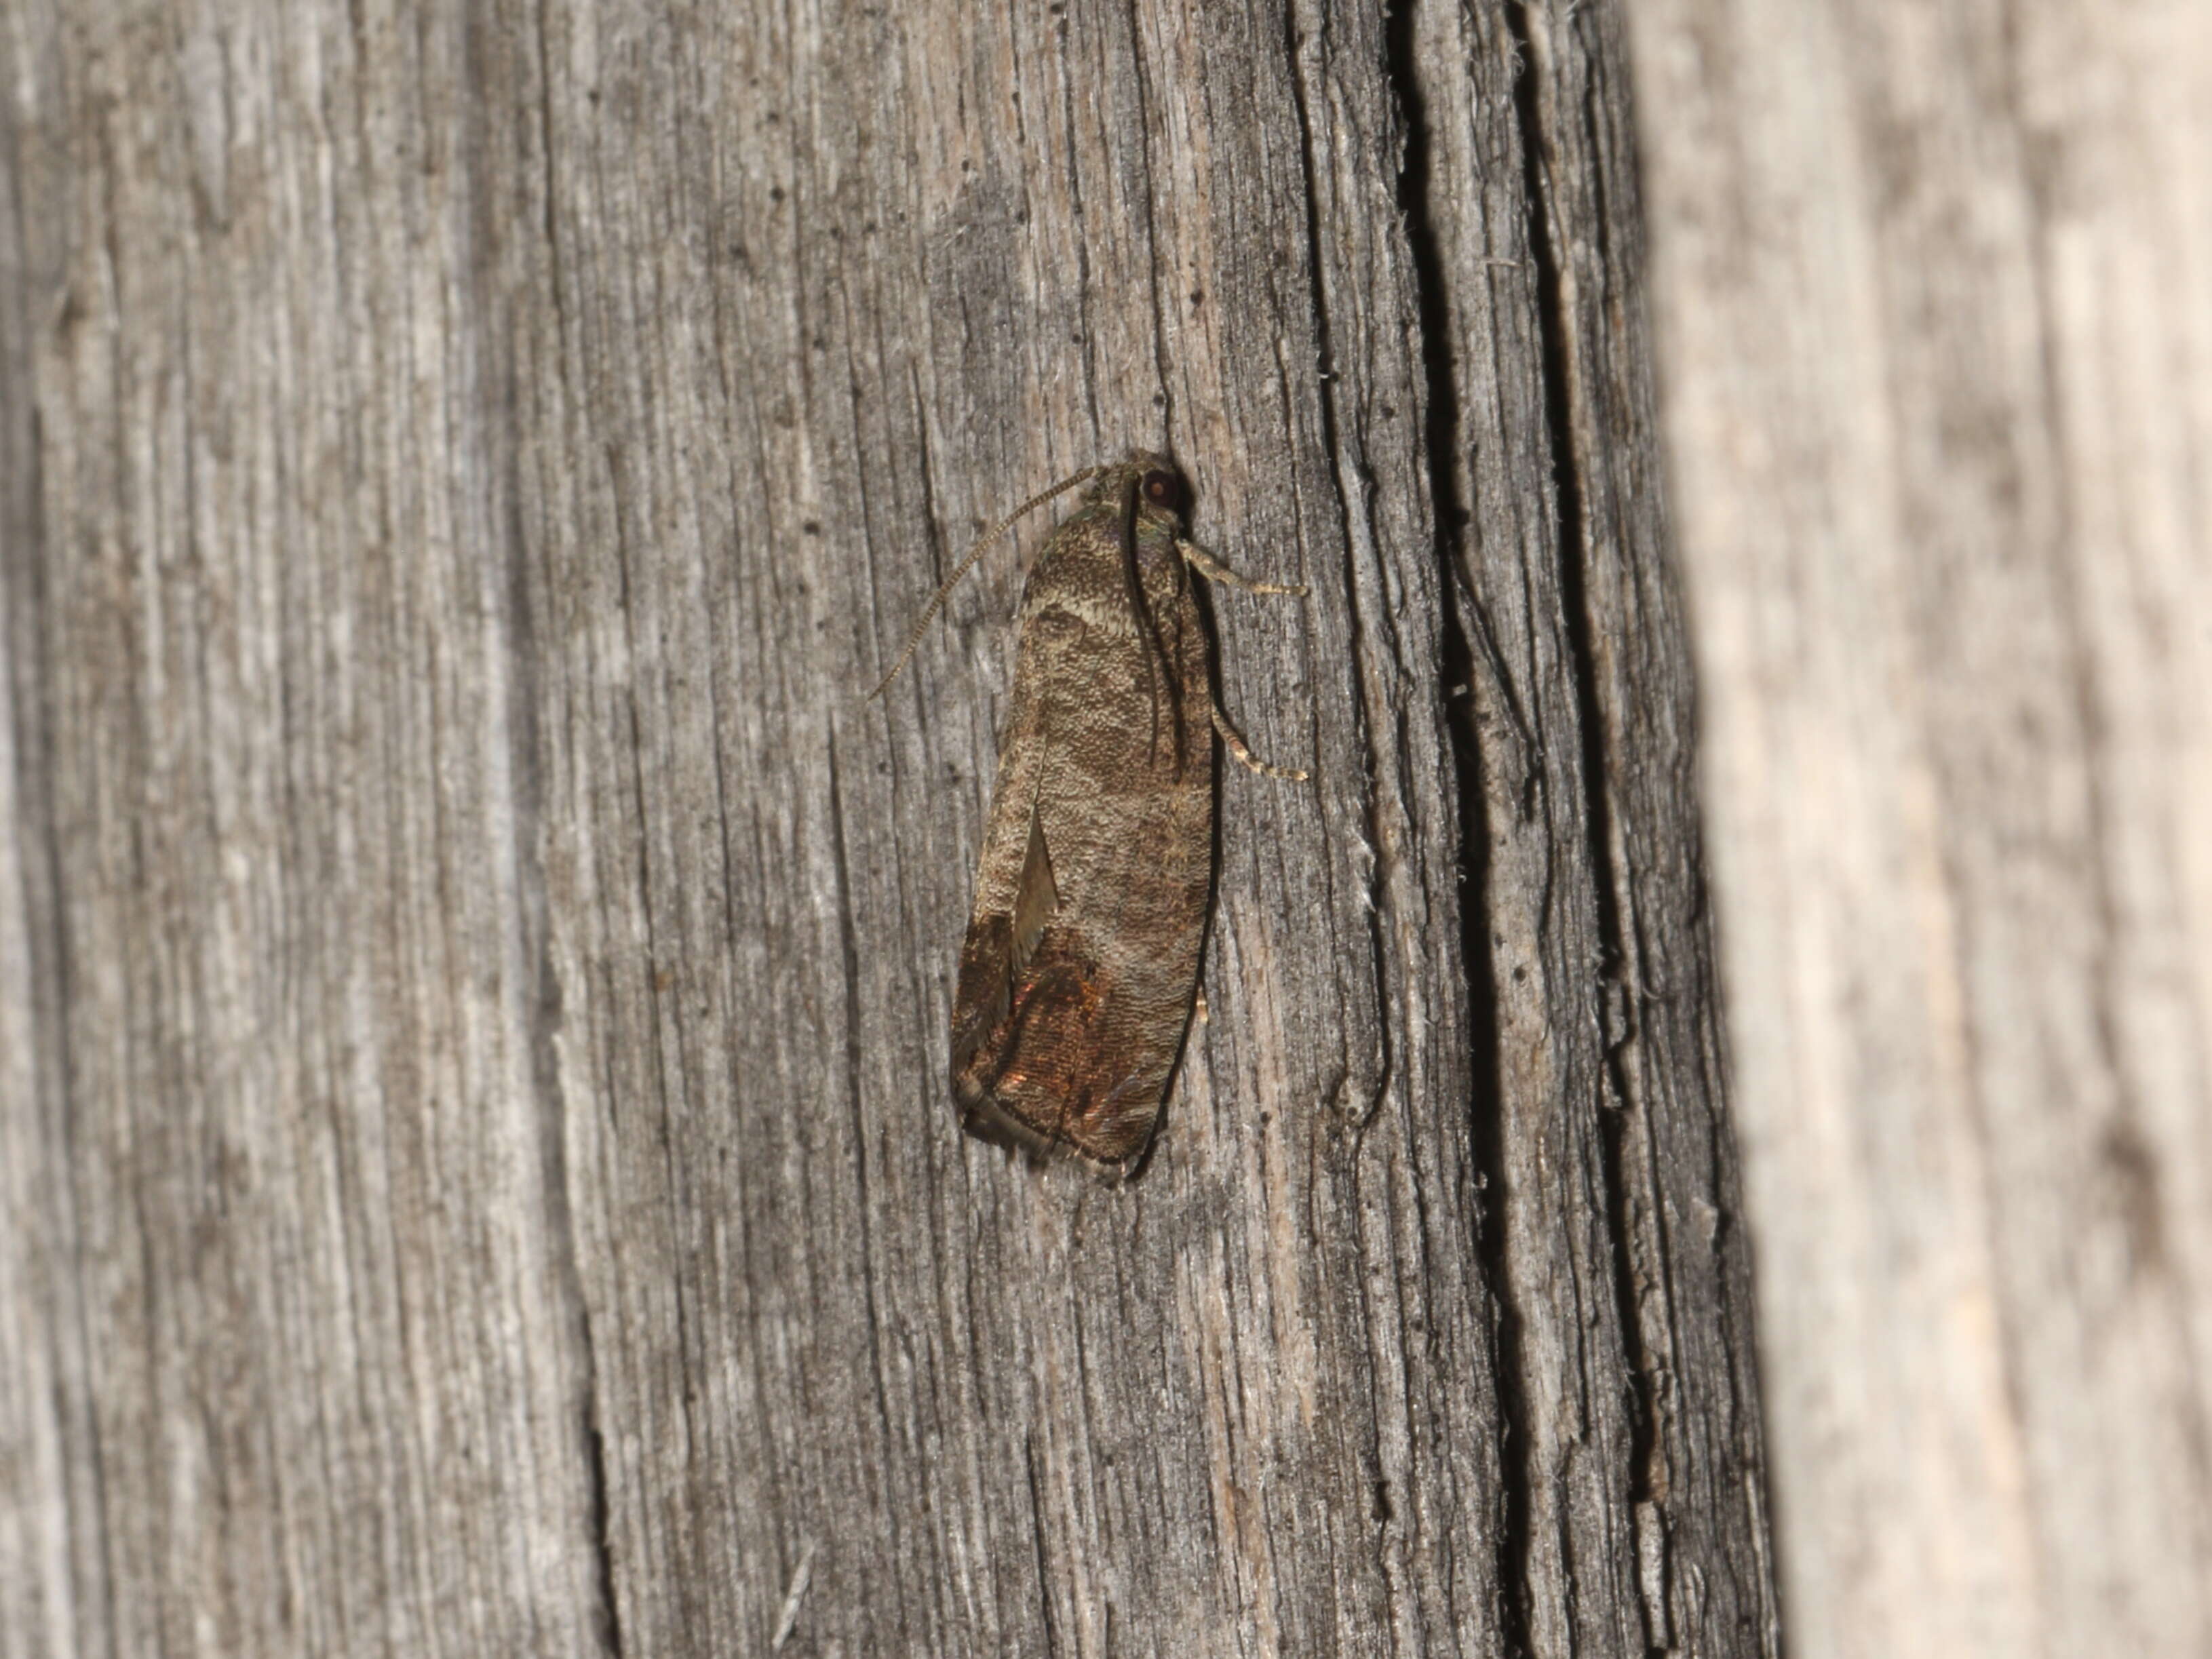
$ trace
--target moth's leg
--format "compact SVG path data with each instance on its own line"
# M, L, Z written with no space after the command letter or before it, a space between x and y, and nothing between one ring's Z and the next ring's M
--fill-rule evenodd
M1218 705L1213 704L1211 710L1214 727L1231 752L1247 768L1261 775L1292 781L1306 781L1310 775L1304 769L1279 767L1259 760L1232 726Z
M1259 581L1246 578L1218 562L1194 544L1187 540L1177 540L1177 550L1185 561L1209 580L1255 593L1304 596L1310 591L1304 584L1279 584Z
M1210 1024L1210 1010L1202 981L1196 988L1194 1010L1196 1021L1201 1024Z

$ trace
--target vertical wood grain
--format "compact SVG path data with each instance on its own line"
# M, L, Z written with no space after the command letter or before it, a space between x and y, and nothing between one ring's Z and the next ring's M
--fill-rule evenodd
M0 1406L0 1652L750 1652L1321 1653L1766 1652L1771 1638L1749 1321L1690 786L1689 692L1654 465L1622 47L1613 11L1148 3L1123 8L674 7L495 0L480 7L11 12L0 371L6 378L6 815L0 929L9 1223L0 1243L0 1327L30 1355ZM1032 524L987 558L882 704L860 699L975 527L1054 478L1135 444L1172 448L1197 486L1196 537L1238 568L1313 586L1305 604L1216 595L1223 702L1261 753L1316 772L1303 789L1226 769L1206 996L1153 1158L1127 1188L1024 1165L956 1132L942 1045Z
M1667 423L1708 719L1707 792L1758 1263L1785 1592L1796 1650L1808 1655L2187 1655L2212 1644L2212 1396L2205 1382L2212 1262L2212 905L2205 811L2212 779L2212 568L2203 487L2211 440L2212 25L2184 4L1769 8L1667 0L1635 18Z

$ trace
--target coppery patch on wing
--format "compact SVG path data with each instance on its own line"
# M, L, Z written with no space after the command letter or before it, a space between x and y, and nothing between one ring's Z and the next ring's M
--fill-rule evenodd
M1036 1154L1065 1148L1099 1165L1126 1166L1141 1154L1151 1138L1175 1054L1140 1031L1108 1029L1126 1024L1128 1007L1115 976L1064 930L1048 930L1028 970L1018 975L1001 1015L986 1024L980 1019L957 1038L952 1082L963 1128L987 1139Z

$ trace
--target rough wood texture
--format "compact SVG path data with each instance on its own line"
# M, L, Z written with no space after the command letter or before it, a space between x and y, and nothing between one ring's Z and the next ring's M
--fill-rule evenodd
M1745 0L1662 0L1636 14L1668 429L1708 718L1707 790L1762 1302L1765 1381L1793 1650L1801 1656L2200 1655L2212 1650L2212 16L2185 3L1772 7Z
M0 407L6 410L0 821L0 1654L392 1652L1189 1653L1764 1653L1772 1644L1749 1322L1696 841L1686 672L1654 475L1620 27L1612 9L1140 3L1127 9L605 9L492 0L465 10L362 5L131 15L25 3L0 22ZM1224 701L1263 753L1316 771L1307 789L1226 774L1208 998L1148 1171L1128 1190L1020 1166L954 1130L944 1034L1008 667L1016 553L988 561L883 707L859 701L973 525L1050 479L1137 442L1172 447L1199 489L1198 538L1252 574L1312 583L1305 606L1218 598Z
M1513 1489L1532 1653L1769 1652L1776 1641L1744 1240L1732 1227L1737 1189L1698 842L1691 690L1653 443L1639 216L1620 21L1613 7L1415 8L1410 61L1465 65L1466 85L1419 76L1417 217L1429 258L1435 458L1453 536L1458 673L1470 687L1473 730L1462 737L1470 832L1482 839L1483 911L1470 920L1498 1115L1492 1152L1501 1182L1496 1276L1508 1335L1507 1398L1528 1449Z

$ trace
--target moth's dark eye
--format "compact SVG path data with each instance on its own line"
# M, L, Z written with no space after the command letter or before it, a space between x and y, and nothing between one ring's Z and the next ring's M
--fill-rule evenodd
M1141 485L1146 500L1156 506L1170 511L1180 511L1182 492L1180 481L1173 473L1162 470L1154 470L1146 474Z

